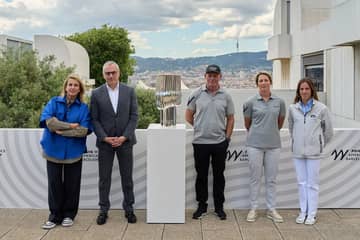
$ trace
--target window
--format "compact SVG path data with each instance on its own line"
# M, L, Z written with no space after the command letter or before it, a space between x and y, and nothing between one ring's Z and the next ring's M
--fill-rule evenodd
M18 48L19 46L19 42L17 41L12 40L8 39L7 40L7 47L10 48Z
M323 80L323 65L313 65L309 66L305 66L305 76L311 78L317 91L324 91Z
M32 49L32 44L23 42L20 43L20 48L24 51L31 51Z
M286 19L287 23L286 22L287 26L286 29L287 30L287 34L290 34L290 1L288 0L286 2L286 11L287 15Z
M324 91L324 63L323 65L324 59L323 52L319 52L321 53L316 53L302 56L303 68L303 77L307 77L312 79L316 90L321 92Z

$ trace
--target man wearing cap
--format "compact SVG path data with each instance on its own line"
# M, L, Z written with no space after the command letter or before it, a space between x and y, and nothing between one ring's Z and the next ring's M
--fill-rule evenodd
M226 220L226 214L222 206L225 200L224 194L225 182L224 172L225 166L226 152L228 148L234 125L234 105L231 96L220 86L219 82L222 77L220 67L216 65L209 65L206 69L205 76L206 84L198 88L190 95L187 103L187 107L185 115L186 121L194 127L193 149L194 153L195 167L197 174L195 186L196 192L196 199L198 202L198 208L193 214L193 219L199 219L207 213L208 187L208 173L211 158L211 162L213 173L213 193L215 212L221 220Z

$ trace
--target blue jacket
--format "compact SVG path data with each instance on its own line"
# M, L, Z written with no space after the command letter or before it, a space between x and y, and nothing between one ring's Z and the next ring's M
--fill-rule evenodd
M46 120L52 117L56 117L58 120L71 123L78 123L82 126L88 129L88 134L92 132L92 128L88 106L84 103L83 103L77 98L74 103L70 105L69 109L67 109L66 102L66 97L57 96L52 98L47 104L44 109L40 117L40 127L45 128L43 134L40 144L41 144L44 152L47 156L54 158L58 160L64 160L76 158L80 157L86 150L86 137L65 137L55 133L49 131L46 124Z

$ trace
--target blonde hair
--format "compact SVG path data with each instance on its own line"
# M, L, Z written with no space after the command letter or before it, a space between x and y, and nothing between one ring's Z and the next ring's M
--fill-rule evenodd
M76 80L79 84L80 88L80 92L78 94L77 98L82 102L84 102L85 86L79 75L74 73L70 73L64 81L62 90L61 95L61 96L65 96L66 94L66 88L69 80L71 79Z

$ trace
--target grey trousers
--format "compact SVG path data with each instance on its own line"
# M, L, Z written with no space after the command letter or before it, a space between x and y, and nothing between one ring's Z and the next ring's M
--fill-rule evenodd
M278 160L280 156L280 148L270 149L263 149L259 148L247 147L247 151L248 155L250 172L250 201L251 209L258 209L258 197L260 190L261 180L263 173L263 168L264 170L266 192L266 205L268 210L274 210L276 206L276 178L278 170Z
M114 157L115 153L116 153L118 160L121 179L121 182L124 199L122 204L123 208L126 212L133 211L133 205L135 201L134 197L133 184L132 174L133 170L133 146L126 146L128 147L106 148L99 148L98 158L99 174L99 201L100 211L107 213L110 208L110 204L109 195L111 187L111 179Z

